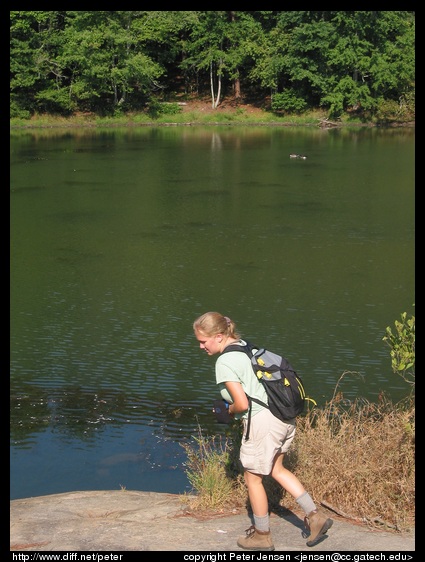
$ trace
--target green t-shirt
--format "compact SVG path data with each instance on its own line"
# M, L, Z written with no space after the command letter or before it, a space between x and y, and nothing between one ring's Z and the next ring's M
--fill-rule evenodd
M231 351L219 356L215 364L216 381L223 399L230 403L234 402L224 384L226 382L240 382L244 390L247 395L258 399L268 404L266 391L255 375L250 359L244 352L236 351ZM258 404L252 401L252 416L265 408ZM236 419L247 417L248 411L242 414L235 414ZM241 344L246 343L241 339Z

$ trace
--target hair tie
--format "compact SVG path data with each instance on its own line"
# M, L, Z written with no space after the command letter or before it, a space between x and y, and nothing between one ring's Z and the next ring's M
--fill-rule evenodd
M231 321L229 317L225 316L224 315L224 319L225 319L228 326L230 325Z

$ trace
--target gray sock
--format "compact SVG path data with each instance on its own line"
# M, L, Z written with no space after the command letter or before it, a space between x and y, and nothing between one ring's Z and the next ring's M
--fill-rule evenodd
M253 515L254 519L254 524L256 529L263 532L267 532L270 530L269 521L269 515L264 516L260 517L255 515Z
M301 508L302 508L306 515L317 509L317 508L310 495L306 492L299 496L296 500L296 501Z

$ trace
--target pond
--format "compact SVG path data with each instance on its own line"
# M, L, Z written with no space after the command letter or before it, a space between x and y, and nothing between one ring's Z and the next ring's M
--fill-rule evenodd
M327 130L299 127L256 127L196 126L21 131L11 133L10 231L11 235L11 360L11 499L77 490L126 489L180 493L190 488L185 473L185 452L180 443L194 439L201 427L205 435L221 434L225 430L212 419L211 405L217 394L214 380L214 359L201 352L192 332L192 320L207 310L217 310L233 318L245 338L288 357L319 407L331 399L337 387L349 401L360 396L375 402L384 391L396 402L410 392L405 382L392 371L388 346L382 340L387 326L393 326L403 312L414 314L414 248L415 224L414 129L351 129ZM290 158L291 153L307 158Z

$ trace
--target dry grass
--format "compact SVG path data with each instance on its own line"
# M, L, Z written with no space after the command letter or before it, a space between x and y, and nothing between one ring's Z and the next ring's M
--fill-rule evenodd
M413 395L401 403L393 404L382 395L377 403L370 403L360 399L353 402L346 401L342 394L335 394L331 401L323 409L314 409L298 419L297 434L292 449L285 457L284 464L297 475L317 503L338 515L373 527L400 532L413 530L415 517L415 407ZM210 509L218 511L229 505L229 497L234 508L248 504L246 489L241 473L238 459L241 434L240 423L234 422L224 439L214 438L206 441L200 431L195 449L188 445L184 446L188 454L187 473L196 495L189 503L192 509ZM269 498L271 511L284 508L299 511L294 499L277 485L271 478L267 477L265 483Z
M196 495L185 498L191 509L198 510L209 510L221 512L225 509L236 509L246 504L247 497L245 484L235 455L239 450L239 446L235 447L232 438L228 436L214 436L206 439L202 434L201 428L198 428L198 437L194 438L196 446L192 447L190 443L181 443L188 456L186 473ZM229 503L229 498L233 499Z
M411 529L414 525L415 485L415 409L413 400L408 400L395 406L382 395L378 403L371 403L360 400L347 404L342 395L338 395L324 410L315 410L308 416L299 420L297 437L293 451L288 454L288 465L294 460L294 470L307 489L311 491L315 500L339 514L376 526L389 528L399 531ZM285 498L285 505L291 504L292 497Z

